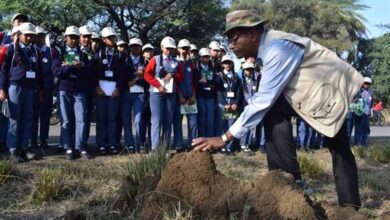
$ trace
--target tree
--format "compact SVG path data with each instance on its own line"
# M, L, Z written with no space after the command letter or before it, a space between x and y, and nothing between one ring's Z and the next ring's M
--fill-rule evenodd
M369 55L368 55L371 67L374 74L374 81L373 86L376 96L380 99L384 101L384 103L390 103L390 32L380 37L373 39L372 48L369 52Z
M260 0L234 0L232 3L232 9L244 9L256 8L264 17L269 19L272 28L289 32L295 33L302 36L309 37L338 53L339 55L343 52L352 50L357 40L365 36L366 29L363 23L364 19L357 11L364 10L367 6L360 4L358 0L272 0L268 1Z
M80 26L88 23L98 31L103 27L108 26L112 26L116 28L120 34L120 38L126 41L131 37L138 36L145 42L151 42L157 45L162 38L167 35L177 38L187 38L193 42L204 45L216 34L222 32L224 25L224 19L227 9L224 5L224 0L212 0L208 1L204 0L158 0L152 1L130 0L115 0L111 1L101 0L86 0L82 1L70 0L50 0L46 1L40 0L21 0L17 1L9 0L5 0L0 3L0 11L4 11L10 15L16 12L26 13L31 17L33 22L42 26L47 29L56 36L60 35L68 25Z

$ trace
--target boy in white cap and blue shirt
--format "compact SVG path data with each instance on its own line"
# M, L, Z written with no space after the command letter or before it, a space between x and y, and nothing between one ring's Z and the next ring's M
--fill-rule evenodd
M87 152L85 140L86 124L86 112L87 104L86 104L88 84L93 76L93 58L82 52L79 45L80 33L79 29L73 25L66 28L65 35L66 44L61 50L61 55L53 52L53 71L58 80L58 86L61 120L61 137L63 146L66 150L67 159L71 160L75 159L78 152L84 159L90 159L89 153Z
M10 113L9 122L9 126L7 138L7 146L11 154L11 159L20 162L24 162L35 157L35 154L28 147L28 141L31 136L32 128L38 97L41 101L43 84L42 75L38 58L38 52L32 44L33 38L36 34L34 25L27 22L22 24L18 27L18 31L16 43L6 45L5 57L3 61L0 76L0 101L7 99Z
M198 128L197 123L197 112L181 112L181 110L187 107L194 105L196 106L195 75L195 68L189 56L190 48L190 42L186 39L181 39L178 44L178 51L179 55L178 60L182 68L183 74L183 81L179 85L178 89L173 125L174 123L174 142L173 144L176 148L176 152L179 153L191 148L192 139L197 138L197 132ZM183 114L185 114L187 118L188 138L188 143L184 145L182 125Z
M55 86L54 83L54 75L52 71L52 50L55 50L45 44L45 40L48 32L41 27L37 26L36 29L36 35L35 44L38 50L38 55L41 66L43 81L43 100L38 104L38 108L35 116L30 143L31 146L37 146L38 132L39 131L39 135L40 145L43 149L48 146L49 131L50 123L50 118L52 109L53 101L53 94ZM39 124L39 130L38 125Z
M94 77L91 77L88 84L84 86L86 86L87 93L86 94L86 119L85 123L86 127L85 129L86 131L84 137L84 142L87 147L88 140L90 135L90 129L92 113L94 106L95 87L94 86L95 80L94 82ZM94 60L94 52L91 47L92 41L92 32L88 26L84 25L79 28L80 34L80 48L84 56L85 56L90 60L92 61L93 73L97 72L96 71L95 67L96 68Z
M130 53L127 62L128 67L132 73L136 74L135 75L134 79L128 82L122 95L122 101L121 105L122 115L122 119L124 126L125 143L130 153L135 153L136 151L140 151L145 152L145 138L146 134L142 132L143 114L144 105L145 99L145 91L147 88L147 84L143 77L144 70L145 66L145 62L142 53L142 48L143 44L140 38L133 38L129 40ZM132 112L134 111L135 138L135 142L132 130Z
M161 41L162 54L151 59L145 70L145 79L150 85L150 97L151 119L152 124L151 133L152 133L151 140L152 141L151 146L152 151L156 151L160 147L161 141L160 135L162 130L164 131L164 140L166 141L167 147L170 147L171 132L176 98L177 86L183 80L182 68L178 62L173 56L176 47L176 43L174 39L168 36Z
M96 55L98 72L96 86L96 111L97 115L96 130L96 143L102 155L106 154L108 150L113 154L117 153L117 144L118 120L120 117L119 113L120 97L120 93L126 88L125 83L132 79L126 64L126 57L116 49L116 37L117 35L115 31L112 27L105 27L102 31L103 44L101 50Z

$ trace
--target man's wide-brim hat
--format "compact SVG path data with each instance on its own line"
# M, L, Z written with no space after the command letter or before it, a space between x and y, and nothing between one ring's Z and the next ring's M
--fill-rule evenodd
M232 30L236 28L245 28L254 27L259 25L268 23L268 19L265 19L260 16L258 11L256 10L236 10L231 12L226 15L226 26L225 30L223 34L225 35Z

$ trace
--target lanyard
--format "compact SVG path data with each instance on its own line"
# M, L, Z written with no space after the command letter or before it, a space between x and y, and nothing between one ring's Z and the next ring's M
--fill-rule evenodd
M108 69L111 69L111 64L115 53L113 52L112 56L111 54L111 59L109 59L108 54L109 56L108 51L107 49L105 53L106 54L106 58L110 60L108 61L107 65Z
M28 49L27 45L24 49L23 47L22 50L24 54L27 59L29 64L30 70L32 70L31 59L33 58L32 54L34 53L31 51L31 55L29 56L26 51ZM30 49L32 49L31 47Z

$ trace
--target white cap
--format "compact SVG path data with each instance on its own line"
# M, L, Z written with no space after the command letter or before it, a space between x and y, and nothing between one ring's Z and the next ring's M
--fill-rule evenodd
M118 46L122 45L126 45L126 42L122 40L119 41L115 44Z
M201 48L199 52L199 56L211 56L210 51L208 48Z
M229 61L233 62L233 60L231 56L227 54L223 56L221 62L222 63L226 62L224 61Z
M69 26L66 28L65 35L66 36L71 35L75 35L79 36L80 34L79 29L75 26Z
M226 47L227 46L221 45L220 46L220 50L226 51L224 52L227 53L228 51Z
M28 22L24 22L26 23L22 23L18 28L19 31L23 34L34 34L36 35L35 29L36 29L35 25L32 24Z
M36 26L36 30L35 28L36 32L36 34L47 34L47 31L41 27L40 26Z
M102 29L102 37L105 38L111 36L115 36L117 35L115 31L112 27L106 27Z
M364 83L367 83L372 84L372 79L369 77L364 77Z
M186 47L190 48L191 46L190 42L186 39L181 39L178 44L178 48L181 48Z
M142 47L143 45L142 40L138 38L132 38L131 40L130 38L129 45L129 46L134 45L138 45Z
M215 50L220 50L220 44L216 41L212 41L211 43L210 41L209 47L210 49Z
M176 43L174 39L172 37L166 36L161 42L161 46L165 48L176 48Z
M198 49L195 44L190 44L190 50L198 50Z
M96 32L92 32L92 39L100 39L100 35Z
M152 49L153 50L154 49L153 45L152 45L149 43L145 44L142 48L142 52L143 51L147 49Z
M15 20L19 17L21 17L25 18L26 21L30 20L29 19L27 15L20 13L18 13L14 15L13 16L11 20L11 23L15 22L13 21Z
M17 33L18 31L19 33L19 28L17 27L13 27L11 33L11 35L13 35Z
M81 26L79 29L80 35L92 35L92 32L88 26L84 25L85 26Z
M242 65L242 69L245 69L243 70L248 69L255 69L255 64L246 62Z

